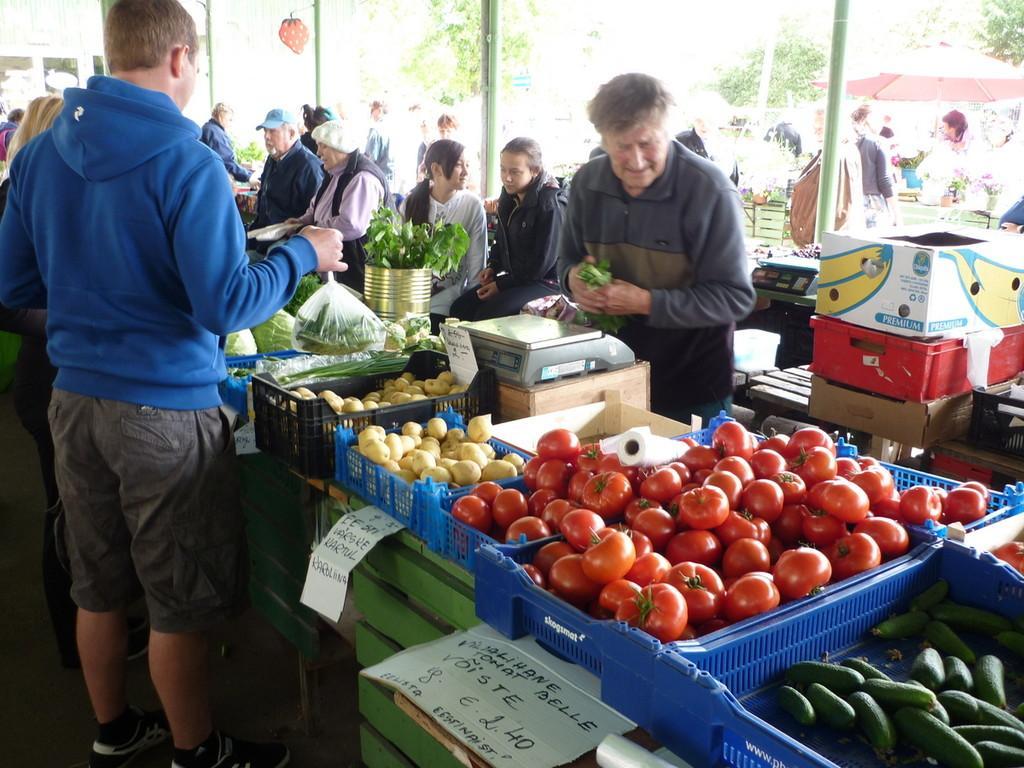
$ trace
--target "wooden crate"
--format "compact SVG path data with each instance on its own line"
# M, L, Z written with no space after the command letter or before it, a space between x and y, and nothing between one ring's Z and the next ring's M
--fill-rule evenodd
M499 381L498 388L499 411L502 422L550 413L578 406L604 401L606 391L612 390L621 393L621 403L639 408L650 409L650 365L645 361L639 361L634 365L613 371L583 375L529 388L523 388Z

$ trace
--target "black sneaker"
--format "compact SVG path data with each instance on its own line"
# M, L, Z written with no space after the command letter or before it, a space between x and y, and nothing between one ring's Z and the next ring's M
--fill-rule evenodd
M117 768L128 765L136 756L166 740L170 732L166 717L162 711L146 712L132 705L131 709L139 716L134 735L122 744L116 745L105 744L98 740L94 741L89 761L89 768Z
M288 749L282 744L274 743L257 743L237 740L221 732L216 732L218 748L216 756L203 745L193 764L198 768L283 768L289 764L290 756ZM174 761L171 768L186 768L178 762Z

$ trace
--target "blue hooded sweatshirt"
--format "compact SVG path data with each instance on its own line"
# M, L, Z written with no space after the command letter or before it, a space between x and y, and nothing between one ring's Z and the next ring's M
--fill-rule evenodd
M51 129L28 144L12 163L9 199L0 227L0 303L17 308L48 308L48 353L58 371L55 387L84 395L182 411L220 405L217 383L226 376L221 336L262 323L291 298L302 275L317 267L316 252L306 238L296 237L271 251L267 260L251 266L245 253L245 234L220 157L198 141L200 131L166 95L106 76L90 77L87 89L66 89L64 108Z

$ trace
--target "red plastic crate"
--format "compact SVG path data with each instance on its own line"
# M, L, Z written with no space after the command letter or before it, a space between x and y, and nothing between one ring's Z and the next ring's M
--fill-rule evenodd
M962 339L950 339L931 342L920 341L868 329L828 317L814 316L810 321L814 334L814 350L810 371L828 380L901 400L924 402L971 391L972 387L967 379L967 352ZM1024 366L1024 325L1003 329L1004 339L991 350L988 383L993 384L1013 378Z
M970 463L942 453L933 451L930 468L932 472L956 479L972 480L980 482L988 487L992 487L994 474L992 470L975 466Z

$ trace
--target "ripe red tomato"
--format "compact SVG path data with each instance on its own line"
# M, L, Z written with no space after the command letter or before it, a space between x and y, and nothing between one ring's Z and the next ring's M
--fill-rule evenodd
M548 581L550 586L557 594L568 602L578 607L584 607L600 595L602 585L588 578L582 569L582 554L572 554L561 558L552 565L548 574Z
M974 488L962 486L950 491L943 506L943 522L967 524L974 522L983 518L988 510L985 497Z
M599 463L602 456L598 443L589 443L581 447L581 451L576 460L576 465L579 470L584 470L596 473L599 467Z
M627 526L622 530L632 539L636 552L636 556L639 557L650 552L654 551L653 544L648 536L638 531Z
M583 552L582 567L588 578L603 584L622 578L630 571L636 559L636 552L632 540L623 532L613 531Z
M625 475L634 489L638 489L640 480L639 475L641 467L633 466L626 467L620 463L616 454L608 454L601 457L599 464L598 474L606 472L617 472Z
M472 494L484 499L488 504L492 504L495 498L504 488L497 483L492 481L487 481L478 484L473 490Z
M596 473L586 470L577 470L570 478L567 490L567 495L569 499L578 502L582 500L584 490L587 483Z
M680 493L682 485L682 480L674 469L667 467L661 467L645 477L641 482L640 491L641 496L661 502L667 502Z
M622 578L608 583L603 587L598 599L600 606L614 615L620 605L625 601L634 600L640 592L640 585Z
M678 508L678 522L680 528L686 527L692 529L708 530L722 525L728 517L730 508L727 495L721 488L714 486L706 486L683 493L676 497L671 503Z
M662 583L655 583L643 588L640 595L632 601L624 601L616 612L615 618L644 630L663 643L673 642L681 637L686 628L688 617L686 602L678 590L670 585Z
M665 548L665 555L669 562L674 565L685 562L693 562L708 566L716 566L722 558L723 546L715 534L706 530L691 530L678 533L670 539Z
M900 499L898 495L897 496L883 499L872 506L871 511L873 515L880 517L889 518L898 521L902 519L900 513Z
M741 482L744 489L755 479L755 474L750 462L738 456L727 456L716 463L713 469L716 472L729 472L738 478Z
M544 459L558 459L568 462L574 462L581 452L581 444L576 434L570 430L558 428L548 431L538 439L536 451L537 455Z
M685 464L680 461L673 461L665 466L674 470L675 470L680 479L683 484L690 482L691 478L691 474L689 469Z
M935 489L925 486L913 486L902 493L900 503L900 516L904 522L917 525L924 525L927 520L937 521L941 518L942 510L942 499Z
M880 466L880 462L873 457L869 456L861 456L856 459L858 464L862 470L874 466Z
M758 446L758 450L771 450L779 453L784 456L786 447L790 439L788 435L782 434L777 434L762 440Z
M562 459L548 459L543 462L537 471L535 481L538 489L546 488L553 491L560 497L567 497L568 483L572 473L572 467Z
M626 506L633 497L633 490L628 479L624 474L617 472L604 472L596 475L587 482L584 491L582 501L585 506L593 510L606 520L621 516Z
M579 508L570 511L562 518L560 530L570 544L578 551L584 551L592 544L598 532L605 527L605 522L601 517L591 510L583 508Z
M750 460L750 465L756 478L761 479L766 478L770 478L786 470L786 461L784 457L776 451L769 449L760 449L753 454Z
M1024 572L1024 542L1012 541L1001 545L990 551L997 558L1007 563L1012 567L1020 572Z
M728 546L722 558L722 566L723 574L727 577L733 577L756 571L768 571L771 567L771 558L767 547L760 541L748 538L740 538Z
M723 608L724 617L732 623L760 614L778 607L780 600L780 592L769 576L756 573L748 573L736 579L726 593Z
M781 451L782 455L788 459L796 458L802 452L807 452L816 447L825 447L834 457L835 453L834 444L830 436L818 427L807 427L794 432L785 448Z
M490 507L484 499L472 494L468 494L457 499L452 506L451 513L454 518L488 535L493 525L493 520Z
M873 466L858 472L849 479L865 492L869 501L869 505L873 506L884 499L891 498L895 489L894 481L890 472L882 466Z
M819 550L807 547L800 547L783 552L773 570L774 582L783 598L788 600L801 598L819 590L830 581L832 574L832 567L828 558Z
M802 478L795 474L790 472L781 472L770 479L781 487L783 493L785 505L798 504L802 504L806 497L807 490L806 485Z
M804 517L810 513L809 508L802 504L787 504L771 527L772 527L773 538L777 537L787 546L792 546L798 543L803 536L802 526Z
M714 529L714 532L724 547L728 548L732 543L742 538L753 538L767 545L771 538L771 528L765 520L741 512L731 511L722 525Z
M711 470L720 458L719 454L712 448L708 446L697 445L688 449L680 459L688 468L692 474L700 470Z
M643 511L634 519L633 528L648 537L655 551L663 551L667 543L676 532L676 523L668 512L659 508L652 508Z
M656 501L642 497L638 497L631 500L627 505L624 511L624 519L627 525L631 526L639 513L647 509L654 508L661 508L661 504Z
M847 480L839 478L821 483L811 490L817 491L820 487L821 491L819 508L829 514L847 523L856 523L866 518L869 510L869 503L867 494L858 486Z
M637 558L633 566L625 578L643 587L654 582L660 581L672 566L665 557L655 551Z
M738 509L739 507L743 489L742 481L735 475L729 472L715 470L710 473L706 479L702 482L703 487L716 487L722 490L726 495L730 509Z
M803 451L789 459L789 471L793 472L802 478L809 489L820 482L835 479L837 472L836 459L834 455L829 449L819 446Z
M717 631L730 625L731 623L723 618L719 617L701 624L697 629L697 637L703 637Z
M754 449L754 441L749 432L738 421L727 421L717 427L712 436L712 447L719 456L737 456L746 459L750 458Z
M684 562L673 566L663 578L663 582L671 585L680 591L687 603L688 617L691 624L701 624L718 616L724 595L724 586L718 574L708 566L692 562Z
M775 564L780 556L786 549L786 545L776 537L774 530L772 531L772 537L767 546L771 559L771 563Z
M861 533L871 536L876 542L884 558L891 558L899 556L907 552L910 545L909 535L904 526L895 520L882 517L870 517L858 523L853 529L853 533Z
M763 519L770 524L774 523L781 513L784 505L784 497L781 487L773 481L765 479L757 479L750 483L743 491L740 507L746 512L752 515Z
M531 516L523 516L513 521L509 526L506 532L505 541L511 543L519 543L521 535L527 541L533 541L552 536L552 531L540 518Z
M526 564L522 567L535 585L542 589L546 589L547 581L545 574L532 564Z
M552 565L559 559L567 555L576 553L575 549L565 541L556 541L543 545L535 554L531 563L546 576L549 572Z
M526 498L520 490L510 488L501 490L495 497L491 507L494 523L503 529L507 529L517 520L529 515L529 506Z
M972 488L982 494L985 499L986 503L988 502L990 493L989 488L980 482L976 481L968 481L961 484L960 488Z
M529 513L534 516L542 516L543 511L549 502L559 498L555 492L549 489L538 489L531 493L528 500Z
M538 456L532 458L524 464L523 477L524 481L529 491L534 491L538 489L537 480L537 475L545 460Z
M855 475L861 472L861 468L856 459L849 457L839 457L836 459L837 471L837 477L841 477L845 479L850 479Z
M864 533L854 533L842 537L835 541L829 550L828 555L833 567L833 578L838 581L878 566L881 562L881 552L879 546L872 537Z
M571 510L577 508L577 505L565 499L554 499L545 506L540 516L541 518L553 531L560 530L562 518Z
M802 538L819 548L827 547L843 536L847 535L846 524L841 520L820 510L812 509L802 519Z

